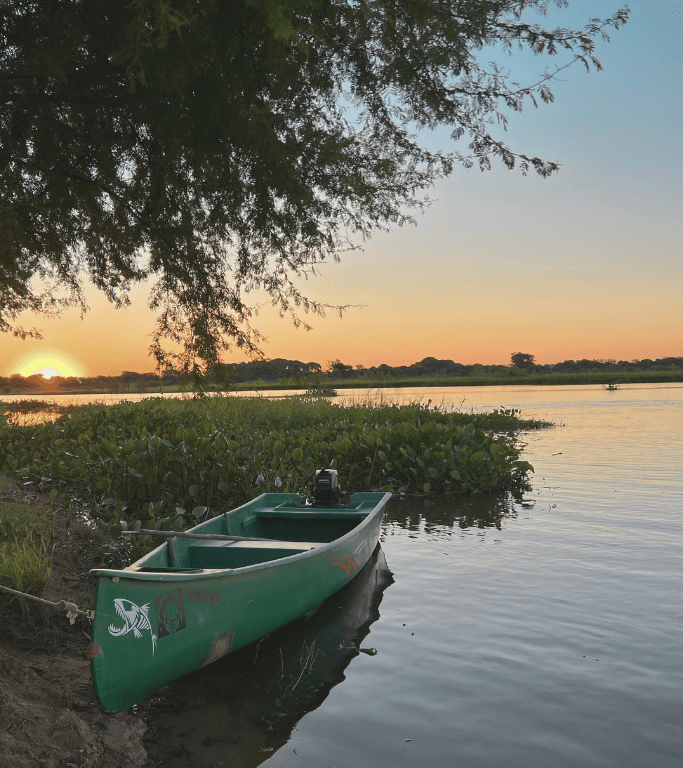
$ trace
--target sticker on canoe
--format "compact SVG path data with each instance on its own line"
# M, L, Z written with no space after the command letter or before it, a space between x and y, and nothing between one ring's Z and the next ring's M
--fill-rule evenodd
M356 571L358 567L358 562L354 556L349 556L347 557L340 557L339 559L335 560L330 559L330 564L341 567L345 572L345 574L349 574L351 570Z
M157 637L153 632L149 618L149 614L150 604L139 606L127 599L121 598L115 598L114 603L116 612L124 620L124 626L119 628L113 622L108 628L110 635L117 637L122 636L132 631L136 639L141 639L143 636L142 631L150 631L152 642L152 654L154 655L156 645Z
M212 604L219 605L221 593L219 591L203 590L188 590L187 597L189 603Z
M175 590L157 595L155 599L158 623L158 637L160 638L180 631L186 628L186 621L184 604L182 590L179 588Z

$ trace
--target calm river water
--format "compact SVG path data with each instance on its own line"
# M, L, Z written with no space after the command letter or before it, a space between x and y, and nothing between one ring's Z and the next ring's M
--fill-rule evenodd
M683 385L630 385L612 393L595 386L383 391L387 397L429 399L478 410L502 406L521 408L524 415L546 418L562 426L526 435L525 457L536 467L532 489L521 498L391 500L378 557L344 593L331 600L313 616L172 685L140 709L151 726L150 754L170 766L250 768L265 762L267 768L410 768L417 766L472 768L604 768L653 768L683 765Z
M153 723L149 751L174 766L249 768L266 762L267 768L406 768L414 766L458 766L464 768L594 767L647 768L683 765L683 386L633 385L611 393L595 386L388 391L384 395L462 404L462 408L520 407L525 415L543 417L563 426L526 436L526 456L536 468L532 490L520 498L392 501L385 521L381 554L348 593L332 600L309 619L298 622L254 647L175 683L147 706L146 716Z

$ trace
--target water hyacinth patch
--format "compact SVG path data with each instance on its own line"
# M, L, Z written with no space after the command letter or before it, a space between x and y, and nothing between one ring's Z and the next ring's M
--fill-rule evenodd
M182 530L209 516L221 513L266 491L305 493L314 471L326 465L339 468L346 491L384 489L401 493L460 494L488 492L524 485L532 466L520 458L519 431L549 425L521 419L518 411L501 409L485 414L467 414L419 403L398 406L385 403L337 404L321 399L312 401L293 398L275 401L226 397L188 401L151 399L135 403L84 406L49 424L0 427L0 469L43 491L56 490L70 494L99 525L117 528L131 526Z

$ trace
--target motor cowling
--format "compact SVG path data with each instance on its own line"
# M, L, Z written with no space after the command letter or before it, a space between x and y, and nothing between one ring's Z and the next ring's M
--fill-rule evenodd
M321 469L316 471L315 475L309 489L311 502L315 506L338 506L342 495L342 491L339 476L336 470L332 469Z

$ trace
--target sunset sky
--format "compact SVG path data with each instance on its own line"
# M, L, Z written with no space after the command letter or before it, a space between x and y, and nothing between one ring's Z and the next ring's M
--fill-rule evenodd
M311 318L312 332L299 331L265 305L254 324L266 335L265 355L324 363L337 358L352 365L409 364L431 355L464 363L507 364L515 351L533 354L541 364L581 358L641 359L683 355L682 163L683 2L633 0L631 21L596 52L606 71L588 74L577 64L553 86L556 102L512 116L506 139L514 149L562 163L561 173L547 180L494 166L491 172L457 170L431 191L432 206L417 217L417 225L374 236L362 252L346 253L341 264L324 265L318 278L306 282L305 292L326 303L354 305L341 320L337 314ZM55 321L25 316L21 324L40 327L45 340L23 342L5 335L0 338L0 376L35 368L39 359L52 360L45 368L67 365L80 376L115 375L124 370L152 371L155 363L148 355L153 320L142 288L133 292L133 308L117 311L93 291L87 295L91 309L83 320L74 311ZM618 0L572 0L569 10L553 8L541 24L582 27L592 16L609 16L624 4ZM513 59L497 58L524 79L540 74L553 61L515 54ZM446 149L446 131L430 139ZM237 355L225 357L227 362L244 360Z

